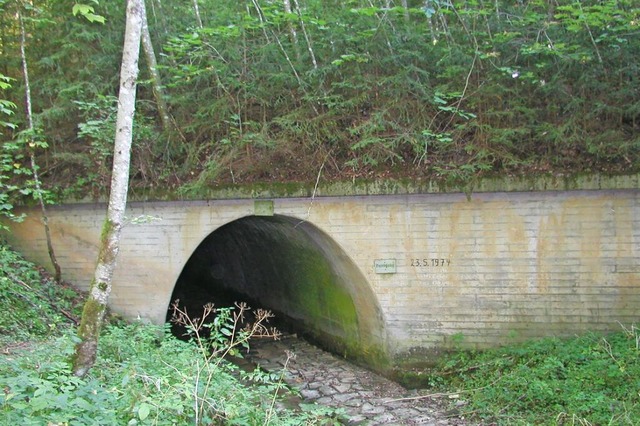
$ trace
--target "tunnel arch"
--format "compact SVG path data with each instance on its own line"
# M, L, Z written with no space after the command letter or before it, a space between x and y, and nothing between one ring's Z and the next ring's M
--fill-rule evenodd
M289 216L275 215L271 216L246 216L228 223L211 232L198 246L186 263L175 285L171 300L178 300L192 312L208 302L212 302L217 306L232 306L237 300L247 301L252 307L264 307L276 313L276 319L286 319L286 324L332 352L363 362L376 369L384 369L387 362L386 340L382 312L376 298L365 277L347 254L331 237L311 223Z

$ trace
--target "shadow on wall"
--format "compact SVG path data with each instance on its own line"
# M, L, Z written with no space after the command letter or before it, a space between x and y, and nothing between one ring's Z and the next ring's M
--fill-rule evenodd
M387 362L386 336L380 307L364 276L343 250L326 234L311 224L292 217L277 215L273 216L248 216L224 225L205 238L185 265L173 292L172 301L177 299L194 316L200 316L204 303L213 302L216 307L233 306L236 301L245 301L253 308L263 307L276 313L275 325L282 330L298 332L328 350L366 363L375 369L384 369Z

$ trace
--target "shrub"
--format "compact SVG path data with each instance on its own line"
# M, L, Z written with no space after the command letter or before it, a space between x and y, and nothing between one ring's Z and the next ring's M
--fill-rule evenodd
M458 395L467 402L469 414L501 424L635 424L640 416L640 393L637 385L640 374L640 330L633 326L618 333L607 336L589 334L570 339L549 338L520 345L487 351L459 353L444 360L431 381L449 389L453 387L459 389Z

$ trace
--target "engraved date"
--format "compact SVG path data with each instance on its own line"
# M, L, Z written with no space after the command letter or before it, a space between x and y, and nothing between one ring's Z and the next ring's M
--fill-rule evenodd
M446 267L451 265L451 259L447 258L411 258L410 261L410 266L419 268L430 267Z

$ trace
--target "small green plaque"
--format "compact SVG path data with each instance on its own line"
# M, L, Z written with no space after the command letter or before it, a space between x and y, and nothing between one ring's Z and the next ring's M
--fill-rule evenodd
M396 259L376 259L374 262L374 269L377 274L396 274Z
M254 200L254 214L257 216L274 216L274 205L273 200Z

